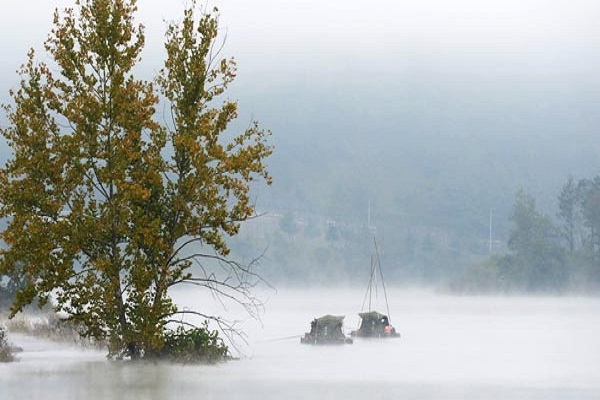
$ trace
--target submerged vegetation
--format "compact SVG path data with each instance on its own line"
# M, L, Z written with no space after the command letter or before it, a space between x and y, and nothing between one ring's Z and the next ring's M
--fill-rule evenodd
M49 309L38 313L29 313L29 309L27 313L9 320L6 324L7 329L11 332L21 333L40 338L49 341L75 345L79 347L101 349L106 348L106 343L98 341L91 337L83 337L81 333L84 327L73 322L73 321L59 317Z
M10 362L14 360L14 356L13 356L11 348L8 342L7 337L6 331L1 325L0 328L0 362Z
M264 161L273 151L266 141L270 133L253 122L237 136L228 131L229 124L237 117L237 102L226 100L216 103L237 75L235 60L220 58L217 9L197 16L195 0L185 11L181 22L168 25L165 43L166 59L154 82L134 76L145 44L144 26L135 26L136 0L79 0L74 7L54 14L54 26L44 46L52 63L39 62L33 49L20 71L21 85L11 93L13 104L5 106L9 123L1 132L14 154L0 172L0 216L8 223L1 236L0 275L24 284L18 287L11 312L13 316L30 303L51 304L85 337L108 344L109 358L140 358L149 355L181 358L215 360L228 352L216 333L205 326L187 331L172 331L168 323L185 316L212 320L227 333L233 329L222 318L191 310L179 311L168 293L177 285L191 285L237 302L253 314L261 304L250 291L262 279L253 271L254 262L243 264L232 260L226 238L237 234L241 223L256 213L250 195L250 183L255 180L271 183ZM157 115L158 107L169 110L163 115ZM202 322L185 320L196 327Z

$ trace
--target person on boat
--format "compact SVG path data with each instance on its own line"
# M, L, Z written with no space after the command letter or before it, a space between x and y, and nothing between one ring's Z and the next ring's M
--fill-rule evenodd
M390 325L389 322L388 317L385 315L383 315L380 320L380 324L385 327Z
M342 328L342 324L340 321L336 326L334 333L335 338L339 340L343 340L345 339L345 335L343 333Z
M311 326L310 335L312 336L316 336L317 334L317 322L316 318L311 321Z

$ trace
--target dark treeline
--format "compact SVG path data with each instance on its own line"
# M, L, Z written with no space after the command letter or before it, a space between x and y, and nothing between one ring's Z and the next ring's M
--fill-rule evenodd
M590 179L581 179L577 182L572 176L568 179L557 197L558 211L555 220L537 210L535 199L522 190L517 193L511 218L512 226L507 245L507 253L489 258L470 267L462 277L452 282L451 289L470 292L493 291L530 291L597 290L600 286L600 175Z
M239 235L230 239L233 253L244 263L262 255L259 272L274 285L348 283L360 285L367 283L374 236L378 241L386 282L397 284L451 285L453 289L463 291L506 290L559 290L596 286L591 246L598 252L598 227L592 224L594 212L600 209L591 199L592 188L598 187L597 178L579 179L598 175L598 141L591 136L580 137L574 142L568 137L521 137L517 135L486 138L471 136L399 135L388 140L365 144L358 152L356 142L314 141L311 149L302 141L280 139L272 163L274 182L272 190L259 192L256 197L258 213L263 215L244 224ZM545 235L542 242L531 240L531 244L515 242L513 232L520 226L514 218L517 205ZM554 278L539 279L539 274L518 266L530 263L527 258L553 259L549 266L559 265ZM529 245L549 249L537 257L524 251ZM489 239L490 208L493 215L491 247ZM526 191L515 198L519 187ZM578 178L568 179L569 172Z
M541 195L539 190L524 189L503 200L506 212L499 206L494 209L494 238L489 242L489 212L472 193L454 180L430 182L421 188L436 188L439 192L424 190L419 193L405 185L397 186L397 192L412 190L415 194L412 202L402 201L404 208L381 207L381 197L372 197L371 215L356 196L337 198L340 211L356 202L356 217L352 218L353 213L331 215L304 208L329 199L325 192L313 191L313 202L301 192L302 186L297 185L300 203L285 202L290 208L280 207L244 224L239 236L231 239L232 251L246 263L263 254L260 260L260 273L270 282L276 284L362 284L368 280L370 258L374 253L373 239L377 237L384 274L389 284L421 284L441 286L456 292L476 293L489 292L537 292L578 290L589 291L600 289L600 175L591 178L577 179L570 177L557 185L553 195ZM0 302L7 306L17 285L5 278L4 285L0 284ZM330 191L338 196L345 183L344 179L332 180ZM507 184L496 177L494 182L501 191L506 191ZM452 212L452 206L469 210L483 209L479 212ZM435 204L441 197L443 210L435 215ZM451 186L454 190L455 197L443 196ZM393 197L393 187L384 196Z

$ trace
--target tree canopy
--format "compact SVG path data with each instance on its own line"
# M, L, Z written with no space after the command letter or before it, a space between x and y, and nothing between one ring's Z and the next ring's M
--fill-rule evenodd
M37 298L43 305L52 297L57 309L84 326L83 334L108 341L110 356L159 354L164 347L167 324L179 312L167 291L179 283L194 284L230 296L251 307L254 301L249 291L256 274L248 267L227 259L229 250L225 237L237 234L241 222L255 214L249 184L258 178L270 183L265 161L272 151L267 142L270 132L261 129L255 121L239 135L224 134L237 115L237 102L219 99L237 75L234 59L219 58L218 11L202 12L198 19L195 1L185 11L181 22L168 25L165 44L166 60L155 81L139 80L134 73L145 44L144 27L135 23L136 0L76 0L76 6L54 14L54 26L44 46L52 63L39 62L33 49L20 71L21 83L11 94L14 103L4 106L10 123L1 132L14 154L0 173L0 216L9 222L1 237L6 247L1 250L0 274L22 277L25 282L12 309L13 315ZM224 279L210 273L194 274L206 259L221 261L228 272ZM156 114L161 97L168 104L166 116Z
M561 288L566 285L567 272L565 267L564 254L559 238L559 232L550 219L536 210L535 200L523 191L519 191L516 197L512 219L514 227L509 237L508 246L510 253L503 261L503 273L506 279L511 281L519 287L528 290L544 290Z

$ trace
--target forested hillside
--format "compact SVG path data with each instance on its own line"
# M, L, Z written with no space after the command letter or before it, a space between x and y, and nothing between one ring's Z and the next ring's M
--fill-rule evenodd
M537 210L555 222L558 209L557 195L570 175L577 179L591 178L600 172L600 141L598 134L600 116L592 105L600 99L600 93L578 77L555 70L539 75L509 72L480 59L478 65L486 65L489 70L458 70L455 65L430 65L420 71L403 69L375 72L372 68L350 65L346 71L338 64L304 82L301 75L274 76L269 85L248 92L253 113L264 115L264 122L272 128L275 151L269 164L275 182L269 190L259 188L255 193L258 208L266 214L242 229L240 252L246 257L267 250L262 264L267 276L286 281L302 277L317 284L336 279L366 279L374 235L381 243L384 270L399 283L445 282L490 254L490 213L492 217L492 254L505 254L512 226L511 217L516 194L521 189L536 200Z
M247 227L246 242L269 247L264 263L270 276L284 279L309 276L311 281L320 282L333 278L364 279L373 249L373 236L381 241L385 270L399 282L439 282L461 273L464 268L490 254L490 212L492 219L492 254L506 253L511 224L510 218L517 191L521 189L535 197L539 210L554 220L558 209L558 194L568 176L591 177L599 166L600 142L591 135L582 135L576 138L564 136L482 136L398 133L391 143L372 143L367 146L354 146L348 141L325 140L308 143L281 140L272 161L275 183L270 193L260 192L257 201L265 216L249 223L256 226L263 225L260 236L252 235L258 228Z

